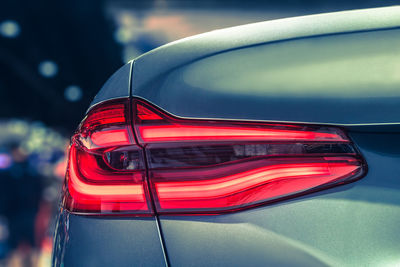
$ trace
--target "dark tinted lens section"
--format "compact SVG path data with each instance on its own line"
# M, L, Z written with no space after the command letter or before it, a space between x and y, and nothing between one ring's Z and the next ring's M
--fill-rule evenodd
M348 155L355 154L355 152L351 145L345 143L333 144L307 144L293 143L289 144L277 143L275 144L250 143L230 145L232 144L213 145L215 144L205 145L178 146L175 144L172 146L148 145L148 156L149 166L151 169L160 168L171 168L205 166L214 165L252 158L262 158L303 155L304 156L320 156L339 155L344 154Z
M122 147L123 148L115 149L110 151L106 151L104 154L105 161L109 166L111 168L117 170L124 170L128 171L144 169L144 162L143 158L142 151L136 148Z

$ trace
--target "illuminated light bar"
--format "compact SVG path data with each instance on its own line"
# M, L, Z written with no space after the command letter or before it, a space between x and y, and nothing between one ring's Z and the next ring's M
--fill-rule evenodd
M116 214L149 215L153 214L145 174L144 161L141 149L135 143L132 130L129 124L129 103L128 99L118 99L97 105L90 110L78 129L72 140L69 157L64 198L64 206L71 212L83 214Z
M224 177L214 179L194 181L196 180L185 181L157 182L154 183L158 198L158 203L161 209L166 210L173 210L182 208L183 203L186 208L201 210L206 208L231 209L239 208L244 205L256 204L260 201L264 202L299 192L335 181L340 178L345 178L350 174L357 172L361 167L358 162L347 161L344 158L342 162L324 162L320 159L315 159L316 163L295 163L297 159L291 159L289 163L278 163L268 166L250 170ZM297 160L301 162L302 158Z
M191 141L207 141L212 140L235 141L239 141L243 140L248 141L289 141L293 140L302 141L326 141L345 142L345 140L339 135L335 133L323 133L307 131L302 131L275 129L272 128L268 129L249 128L245 127L239 128L234 127L204 126L171 125L163 125L161 126L145 126L139 127L141 137L144 142L150 142Z
M78 164L76 160L78 157L76 156L77 152L75 145L72 145L70 153L71 154L68 171L68 186L69 194L71 198L67 207L73 211L88 211L93 210L117 212L126 211L148 211L149 209L146 200L144 188L144 181L142 173L130 174L129 177L123 177L126 182L118 184L106 183L93 183L93 181L85 181L85 177L81 173L86 166L90 168L94 166L88 166L85 164ZM96 175L91 176L98 180L112 182L121 181L121 177L117 175L113 176L105 172L101 175L107 176L107 179L97 179ZM133 184L132 180L136 180Z
M291 123L272 123L178 118L142 100L117 99L104 102L93 107L81 123L71 142L63 202L64 206L68 211L79 214L148 216L156 214L217 214L234 211L264 204L354 181L365 175L365 164L361 156L341 128Z
M125 108L125 104L117 103L110 105L99 105L90 111L81 124L80 129L88 129L92 130L97 127L100 127L110 125L121 125L126 124Z
M179 118L167 113L144 101L136 99L133 101L134 111L134 126L138 142L145 148L148 159L149 182L157 212L163 214L217 214L237 210L275 201L353 181L364 175L364 163L344 132L340 128L314 125L213 120Z
M129 131L125 126L124 128L118 129L114 129L99 131L93 132L90 136L90 138L93 143L93 145L98 146L104 147L107 146L114 146L127 145L131 144L131 142L129 136Z
M349 142L342 131L336 128L326 127L319 127L304 125L300 125L240 122L209 120L211 121L188 119L180 119L168 114L161 114L161 112L150 108L141 103L137 103L136 106L137 113L135 126L138 133L139 140L145 143L180 142L195 141L296 141L321 142L319 141L334 142Z

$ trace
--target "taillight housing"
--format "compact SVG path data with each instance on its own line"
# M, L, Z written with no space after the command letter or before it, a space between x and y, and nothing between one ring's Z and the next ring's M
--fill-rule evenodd
M103 103L91 109L72 139L64 202L67 209L74 212L108 214L130 214L143 215L156 213L163 214L214 214L228 212L284 199L353 181L361 177L365 172L365 163L343 130L336 127L299 124L178 118L143 100L137 99L130 100L122 99Z
M149 197L143 151L136 143L130 122L130 107L128 99L119 99L100 104L91 109L80 125L71 142L66 179L66 184L64 200L64 206L70 211L78 213L85 213L112 214L117 213L140 214L144 215L154 213Z

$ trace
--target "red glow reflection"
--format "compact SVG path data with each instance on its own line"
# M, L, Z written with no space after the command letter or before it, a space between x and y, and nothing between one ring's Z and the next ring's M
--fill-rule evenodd
M247 205L261 201L265 201L310 189L325 184L330 183L353 174L360 169L359 163L351 159L347 162L345 158L342 162L333 162L295 163L292 158L292 163L265 166L218 178L206 180L189 180L162 182L161 180L155 183L159 204L161 208L166 210L181 209L196 210L194 209L205 209L239 207L245 204Z
M71 197L68 208L73 211L78 210L117 211L133 211L137 210L144 211L148 211L149 209L146 201L142 173L131 174L129 175L134 181L117 184L113 184L113 179L112 174L107 175L108 184L91 183L83 179L85 179L82 175L82 169L89 168L96 169L96 166L90 166L97 163L91 162L86 162L86 164L77 164L76 159L77 149L75 145L71 145L71 154L68 172L68 189ZM96 175L91 175L91 179L96 178Z
M127 127L123 127L125 128L117 129L109 129L100 131L96 131L91 134L90 137L91 140L95 146L101 146L106 147L104 146L128 145L130 144L129 135Z
M345 141L341 136L335 133L326 133L306 131L287 130L268 128L250 128L242 127L200 126L174 125L161 125L157 126L139 126L140 135L144 142L156 142L179 141L188 140L192 141L211 140L225 140L229 141L234 140L245 140L250 141L254 140L271 141L291 141L295 140L304 141Z

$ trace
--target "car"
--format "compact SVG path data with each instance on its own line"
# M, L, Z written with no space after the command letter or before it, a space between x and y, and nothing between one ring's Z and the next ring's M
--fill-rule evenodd
M400 137L400 6L313 15L269 21L218 30L183 39L157 48L131 61L119 69L105 84L96 96L71 141L69 159L55 233L52 266L371 266L400 264Z

